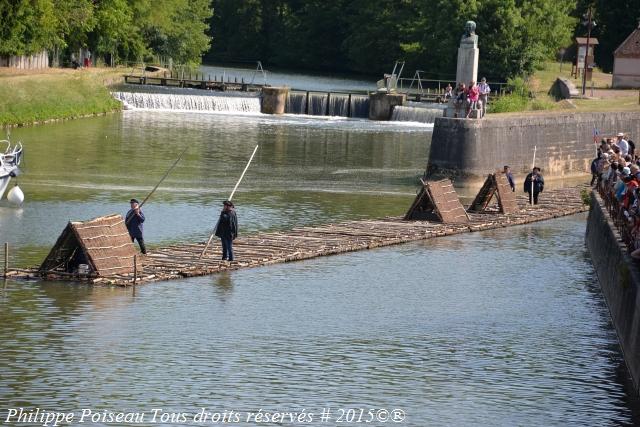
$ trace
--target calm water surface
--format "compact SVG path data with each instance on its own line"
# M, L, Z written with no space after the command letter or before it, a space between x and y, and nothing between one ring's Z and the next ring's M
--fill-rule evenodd
M152 408L196 413L202 406L212 411L302 410L319 414L322 408L400 408L407 414L403 425L631 425L639 419L614 333L583 243L585 215L548 222L213 276L147 285L132 289L95 288L58 283L5 283L0 290L0 415L13 406L76 411L89 406L97 410L150 412ZM402 214L414 197L416 177L424 171L432 128L418 125L297 117L184 114L131 111L119 115L16 130L11 135L26 145L25 174L19 179L28 200L21 210L0 203L0 240L11 242L13 265L38 264L69 219L80 220L109 213L124 213L129 197L143 198L185 145L191 148L146 208L146 238L152 245L204 239L256 143L261 147L236 200L243 233L290 228L297 225Z

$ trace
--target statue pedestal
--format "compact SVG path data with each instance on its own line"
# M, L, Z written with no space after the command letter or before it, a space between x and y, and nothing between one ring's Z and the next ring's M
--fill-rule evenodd
M471 81L477 82L477 78L479 58L479 50L474 43L466 43L462 42L458 50L456 80L456 84L463 83L468 86Z
M467 109L469 105L467 101L459 104L456 104L454 99L450 99L447 104L447 106L444 111L443 117L452 118L466 118ZM471 110L468 118L473 119L482 119L482 113L481 102L478 103L478 108Z

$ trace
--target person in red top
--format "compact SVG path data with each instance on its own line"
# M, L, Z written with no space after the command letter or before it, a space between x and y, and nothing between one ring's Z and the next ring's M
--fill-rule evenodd
M625 209L629 209L630 206L632 201L631 199L634 194L634 190L639 187L639 184L635 177L632 177L626 184L625 195L624 193L623 200L623 205Z
M476 85L474 81L470 81L468 92L469 103L466 118L469 118L470 112L475 109L477 109L478 100L480 95L478 86Z

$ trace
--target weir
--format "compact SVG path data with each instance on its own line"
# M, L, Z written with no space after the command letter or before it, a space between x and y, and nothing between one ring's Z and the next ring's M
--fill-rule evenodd
M401 106L394 107L391 118L392 121L405 121L427 123L435 123L436 118L444 116L443 115L444 110L437 104L425 104L414 102L409 102L409 101Z
M234 245L237 261L233 263L220 261L221 252L218 244L204 256L199 258L206 242L177 244L153 249L150 254L142 258L143 270L135 279L132 274L107 277L83 277L91 283L109 285L130 286L136 283L150 282L213 274L220 272L301 260L410 242L450 235L480 231L525 224L583 212L588 209L581 197L581 191L587 186L581 186L545 191L539 205L531 207L523 194L518 199L518 211L511 213L468 213L470 221L463 223L449 223L405 220L400 217L350 221L341 223L302 227L282 232L260 233L236 239ZM42 278L42 274L36 269L9 270L8 276L20 279ZM54 280L83 280L79 275L47 273L44 278Z
M260 99L256 96L249 97L245 96L199 95L194 95L170 93L145 93L123 92L113 92L112 95L117 99L123 102L125 106L134 108L166 110L195 111L227 112L260 113L261 104Z

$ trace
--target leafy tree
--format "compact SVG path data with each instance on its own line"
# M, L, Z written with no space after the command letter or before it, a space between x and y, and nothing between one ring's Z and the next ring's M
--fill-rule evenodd
M56 39L56 27L57 23L52 0L0 0L0 36L0 55L19 55L36 53L44 49L52 47Z
M60 47L68 47L76 49L87 45L89 32L93 30L96 22L94 12L94 3L90 0L54 0L55 15L57 20L56 25L56 31L57 35L55 43Z

